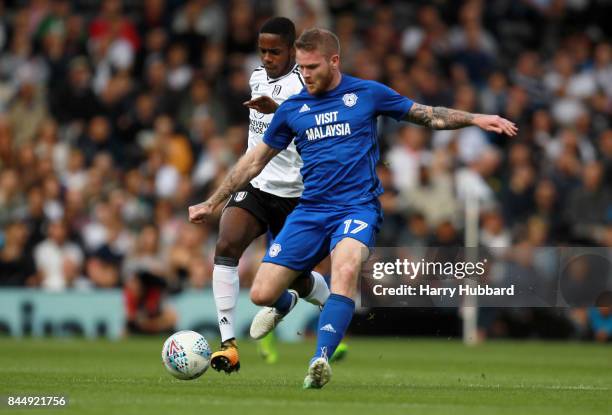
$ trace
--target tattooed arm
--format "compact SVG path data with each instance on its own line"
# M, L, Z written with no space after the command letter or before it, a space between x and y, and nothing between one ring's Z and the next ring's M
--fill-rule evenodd
M244 186L252 179L258 175L272 158L278 154L279 150L273 148L262 142L252 150L243 155L227 175L219 187L208 200L199 204L189 207L189 220L193 223L204 223L213 214L217 207L227 199L230 195Z
M403 120L438 130L442 130L457 129L473 125L481 128L487 131L492 131L500 134L503 133L512 136L516 135L517 129L514 123L496 115L473 114L468 112L441 107L433 107L420 104L414 103Z

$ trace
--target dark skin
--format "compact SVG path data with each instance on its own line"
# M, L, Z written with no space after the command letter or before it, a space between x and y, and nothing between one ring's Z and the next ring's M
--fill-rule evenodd
M238 260L251 242L266 231L266 227L248 211L238 207L228 207L223 211L220 221L220 228L216 248L215 255ZM268 77L277 78L286 74L293 68L295 60L295 51L293 46L287 45L280 35L261 33L258 38L258 47L261 60ZM245 102L244 105L263 113L270 113L275 111L277 104L269 97L263 96L257 99Z
M258 237L266 232L267 227L248 211L241 208L232 206L225 209L221 215L219 234L216 245L215 256L231 258L238 260L250 244ZM278 78L288 73L295 66L295 50L292 46L288 46L279 35L263 33L258 37L258 47L262 63L269 78ZM267 96L263 96L256 99L245 102L245 106L266 114L275 112L278 105L273 99ZM309 291L310 278L298 278L292 288L297 290L301 294Z
M286 74L292 69L295 64L295 49L287 45L279 35L265 33L261 33L258 39L258 48L261 60L268 77L273 78L278 78ZM269 114L275 112L278 106L274 100L267 96L263 96L245 102L242 104L249 108L254 109L264 114Z

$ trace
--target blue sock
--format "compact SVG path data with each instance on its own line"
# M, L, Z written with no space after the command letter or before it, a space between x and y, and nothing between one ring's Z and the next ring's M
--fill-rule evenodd
M351 321L355 308L355 304L353 300L344 296L336 294L331 294L326 302L319 318L317 344L317 348L312 360L323 356L330 358L341 341Z
M277 300L272 306L277 309L280 313L286 314L289 310L290 309L293 302L294 296L290 294L288 290L285 290Z

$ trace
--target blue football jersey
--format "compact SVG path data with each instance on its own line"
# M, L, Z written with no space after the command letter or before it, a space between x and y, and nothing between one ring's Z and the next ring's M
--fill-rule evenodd
M304 190L301 200L305 202L346 205L360 204L372 200L383 192L375 170L379 157L379 150L377 138L377 115L389 116L399 120L410 110L413 102L390 88L377 82L358 79L343 74L340 84L332 90L317 96L310 95L306 89L283 102L277 110L262 140L268 145L279 150L285 149L295 137L296 148L303 160L301 172L304 183Z

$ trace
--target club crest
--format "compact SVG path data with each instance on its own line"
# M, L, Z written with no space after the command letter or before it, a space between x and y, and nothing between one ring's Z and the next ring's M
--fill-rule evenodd
M247 195L247 192L245 191L240 191L242 192L237 192L234 197L234 201L237 202L239 202L245 199Z
M348 94L344 94L343 99L342 97L344 104L348 107L353 107L356 103L358 98L356 94L352 93L346 93Z
M275 243L271 245L269 249L269 253L270 257L275 257L280 253L282 249L280 244L276 243Z

